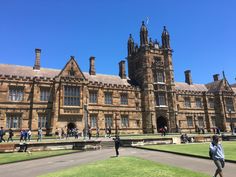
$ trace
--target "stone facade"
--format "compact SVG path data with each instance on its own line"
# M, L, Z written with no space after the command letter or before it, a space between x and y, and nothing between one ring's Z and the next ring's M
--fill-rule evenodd
M236 85L230 85L224 75L222 79L219 79L219 75L214 75L214 81L208 84L193 84L190 70L185 71L186 83L175 82L172 58L172 50L170 44L170 36L165 26L161 37L162 41L161 46L157 40L148 39L148 30L143 22L140 31L140 45L136 44L130 34L128 41L128 77L126 76L125 67L125 60L119 61L119 76L97 74L95 67L95 57L90 57L90 64L89 73L82 72L73 55L62 70L48 69L40 67L40 59L41 49L36 49L35 65L32 67L0 64L0 125L6 129L11 128L18 132L21 129L31 129L35 134L39 127L42 127L45 133L50 134L54 133L56 128L77 128L81 131L88 126L92 127L94 134L98 126L101 134L105 133L106 128L111 127L113 132L118 131L121 133L155 133L165 126L167 126L169 132L176 132L180 130L183 132L194 132L200 129L210 131L214 128L217 127L224 131L229 131L236 121L235 106L235 99Z

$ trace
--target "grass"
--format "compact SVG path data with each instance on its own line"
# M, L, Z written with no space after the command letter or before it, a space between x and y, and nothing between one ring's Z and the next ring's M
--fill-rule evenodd
M65 170L47 174L40 177L82 177L137 177L190 177L188 176L195 177L209 177L208 175L201 173L194 172L180 168L163 165L155 162L134 157L121 157L117 158L111 158L107 160L99 161L91 164L83 165L79 167L70 168Z
M0 165L3 164L16 162L35 159L46 157L50 157L55 156L68 154L74 152L79 152L75 150L57 150L55 151L46 151L32 152L32 154L30 155L24 152L5 153L0 153Z
M178 152L186 154L190 154L197 155L205 157L209 157L209 144L211 143L205 143L193 144L189 143L191 144L187 144L169 145L148 145L143 147L149 149L166 150L164 151ZM236 142L231 141L233 142L224 141L222 144L224 149L225 155L225 159L230 160L236 160Z

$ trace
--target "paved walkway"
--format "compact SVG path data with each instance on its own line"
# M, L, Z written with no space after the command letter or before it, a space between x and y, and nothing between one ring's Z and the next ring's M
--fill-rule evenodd
M29 161L22 162L3 165L0 165L0 176L5 177L25 177L25 176L29 177L33 177L51 172L52 172L75 166L79 166L79 165L88 163L109 158L115 154L114 149L103 149L96 151L89 151L60 156L48 158ZM138 149L128 148L121 148L120 151L121 156L135 156L150 160L151 160L165 164L176 166L192 170L194 171L206 173L212 176L214 172L215 168L214 164L211 160L201 159L183 156L168 153L151 151ZM230 163L226 163L226 166L224 170L224 177L231 177L235 176L236 170L236 164Z

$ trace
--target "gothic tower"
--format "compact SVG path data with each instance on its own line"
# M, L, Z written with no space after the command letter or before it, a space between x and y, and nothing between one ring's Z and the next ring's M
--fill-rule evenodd
M162 46L160 46L157 40L152 41L151 38L148 42L148 32L147 28L142 21L140 32L140 46L134 48L130 53L131 40L129 37L128 44L128 61L129 77L133 82L133 83L138 85L141 89L142 110L143 126L144 133L148 133L157 132L161 128L167 126L169 131L174 131L176 123L175 120L176 98L174 86L174 80L172 60L172 51L170 47L170 37L168 32L165 26L162 35ZM132 45L134 42L132 38Z

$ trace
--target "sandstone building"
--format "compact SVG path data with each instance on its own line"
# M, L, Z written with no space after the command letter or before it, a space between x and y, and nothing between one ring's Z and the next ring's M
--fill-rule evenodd
M119 76L98 74L96 73L95 64L95 57L89 57L90 64L89 73L82 72L77 62L72 55L62 70L41 68L40 61L41 49L35 49L36 56L34 67L0 64L0 125L7 129L12 128L16 131L23 129L31 129L36 132L39 127L43 127L44 133L50 134L54 133L56 128L64 127L83 129L87 126L94 128L99 127L103 134L106 127L112 127L113 131L117 130L121 133L155 133L162 127L167 126L169 131L174 132L179 130L187 132L195 132L199 127L209 131L218 126L222 131L230 131L231 127L236 122L235 113L235 99L236 85L230 85L224 75L221 80L218 74L214 75L214 79L211 83L205 84L193 84L190 70L185 70L185 83L177 82L174 79L174 73L172 59L172 50L170 44L170 36L165 26L161 38L163 43L159 44L156 40L148 39L148 30L143 22L140 31L140 45L136 44L130 34L128 41L128 54L127 58L128 68L128 78L126 75L124 60L120 61L119 66Z

